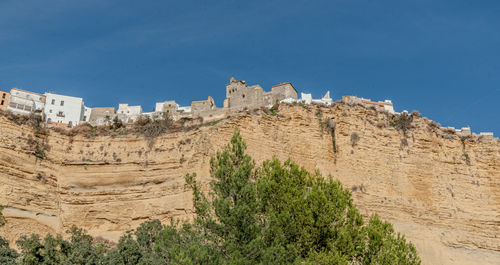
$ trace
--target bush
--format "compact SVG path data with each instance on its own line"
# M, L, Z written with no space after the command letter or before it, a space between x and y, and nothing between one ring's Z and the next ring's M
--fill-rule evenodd
M355 147L360 139L359 135L355 132L351 134L351 143L352 147Z
M172 125L173 122L170 116L165 112L161 119L157 119L153 120L147 116L141 116L137 119L133 125L133 130L136 135L141 135L147 138L153 139L167 132Z
M392 119L391 123L389 124L392 126L397 130L401 130L406 136L407 131L413 128L412 122L413 120L413 116L411 115L409 115L405 112L404 112L399 115L395 115Z

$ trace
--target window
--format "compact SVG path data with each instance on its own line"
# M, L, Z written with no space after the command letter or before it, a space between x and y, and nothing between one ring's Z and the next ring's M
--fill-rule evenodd
M245 98L245 95L243 93L242 98Z
M52 99L51 104L54 105L55 105L55 99Z
M6 98L6 94L4 93L3 92L2 98L5 99Z
M60 104L60 106L64 106L64 101L61 101Z
M4 105L4 100L2 100L0 105Z
M51 110L50 108L49 113L52 113L52 109Z

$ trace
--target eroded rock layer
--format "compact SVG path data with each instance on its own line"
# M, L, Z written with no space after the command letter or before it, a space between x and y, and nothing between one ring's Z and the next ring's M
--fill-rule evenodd
M462 139L453 133L443 131L424 118L414 118L412 128L405 133L390 126L390 115L359 106L336 104L332 107L280 106L279 116L269 115L259 111L252 113L242 112L226 120L183 132L170 133L152 141L131 135L112 137L85 138L81 136L70 137L51 132L48 136L38 135L29 127L17 125L0 116L0 204L6 206L3 212L9 222L0 230L0 234L12 242L22 234L37 233L62 233L73 224L84 228L92 235L115 240L124 232L134 228L146 220L157 219L166 221L172 217L187 218L192 214L191 195L184 188L184 174L195 172L206 182L209 174L209 158L227 143L235 129L239 128L251 154L258 164L264 160L274 157L284 160L290 158L309 170L318 170L325 175L332 175L352 191L355 202L365 216L376 213L395 224L395 228L415 244L425 264L500 264L500 142L497 138L473 137ZM37 153L37 141L44 141L43 154ZM331 118L335 121L334 138L328 122Z

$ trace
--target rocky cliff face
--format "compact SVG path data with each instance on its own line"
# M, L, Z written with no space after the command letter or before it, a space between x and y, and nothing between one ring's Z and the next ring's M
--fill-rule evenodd
M125 231L136 227L145 220L158 219L166 222L170 217L189 218L191 211L191 193L184 189L184 174L195 172L206 181L209 174L209 157L226 144L237 127L248 145L248 151L258 163L274 156L282 160L290 158L309 170L318 170L325 175L332 175L352 191L355 202L365 216L376 213L395 224L395 228L415 244L425 264L500 264L500 141L495 138L474 137L461 139L453 133L443 131L424 118L415 118L406 134L390 126L390 115L359 106L336 104L329 108L324 107L280 106L279 116L268 115L262 112L250 113L242 112L218 123L183 132L171 133L158 138L152 143L148 139L132 136L84 138L80 136L70 137L51 132L48 136L36 136L33 130L25 126L19 126L0 116L0 204L7 206L3 213L9 222L0 231L0 235L12 241L24 233L62 233L72 225L83 227L93 235L115 240ZM37 144L41 141L46 146L43 155L37 154ZM336 125L332 135L327 123L332 118Z

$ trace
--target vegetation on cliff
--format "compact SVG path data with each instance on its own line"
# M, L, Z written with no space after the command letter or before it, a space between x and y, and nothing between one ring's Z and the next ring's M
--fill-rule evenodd
M41 241L38 235L24 236L17 243L21 251L20 256L0 238L0 261L4 264L421 264L413 244L406 242L404 237L394 232L392 225L373 215L366 224L353 202L350 192L342 187L341 183L329 177L325 179L318 172L310 173L289 160L283 163L275 159L265 162L258 168L251 157L245 153L246 145L237 131L223 151L218 153L210 161L211 182L209 194L203 192L194 174L186 176L186 187L193 190L194 222L180 223L172 220L169 224L162 224L157 220L145 222L138 228L123 235L116 246L111 247L112 244L94 239L75 227L69 231L71 237L67 240L60 237L47 236Z

